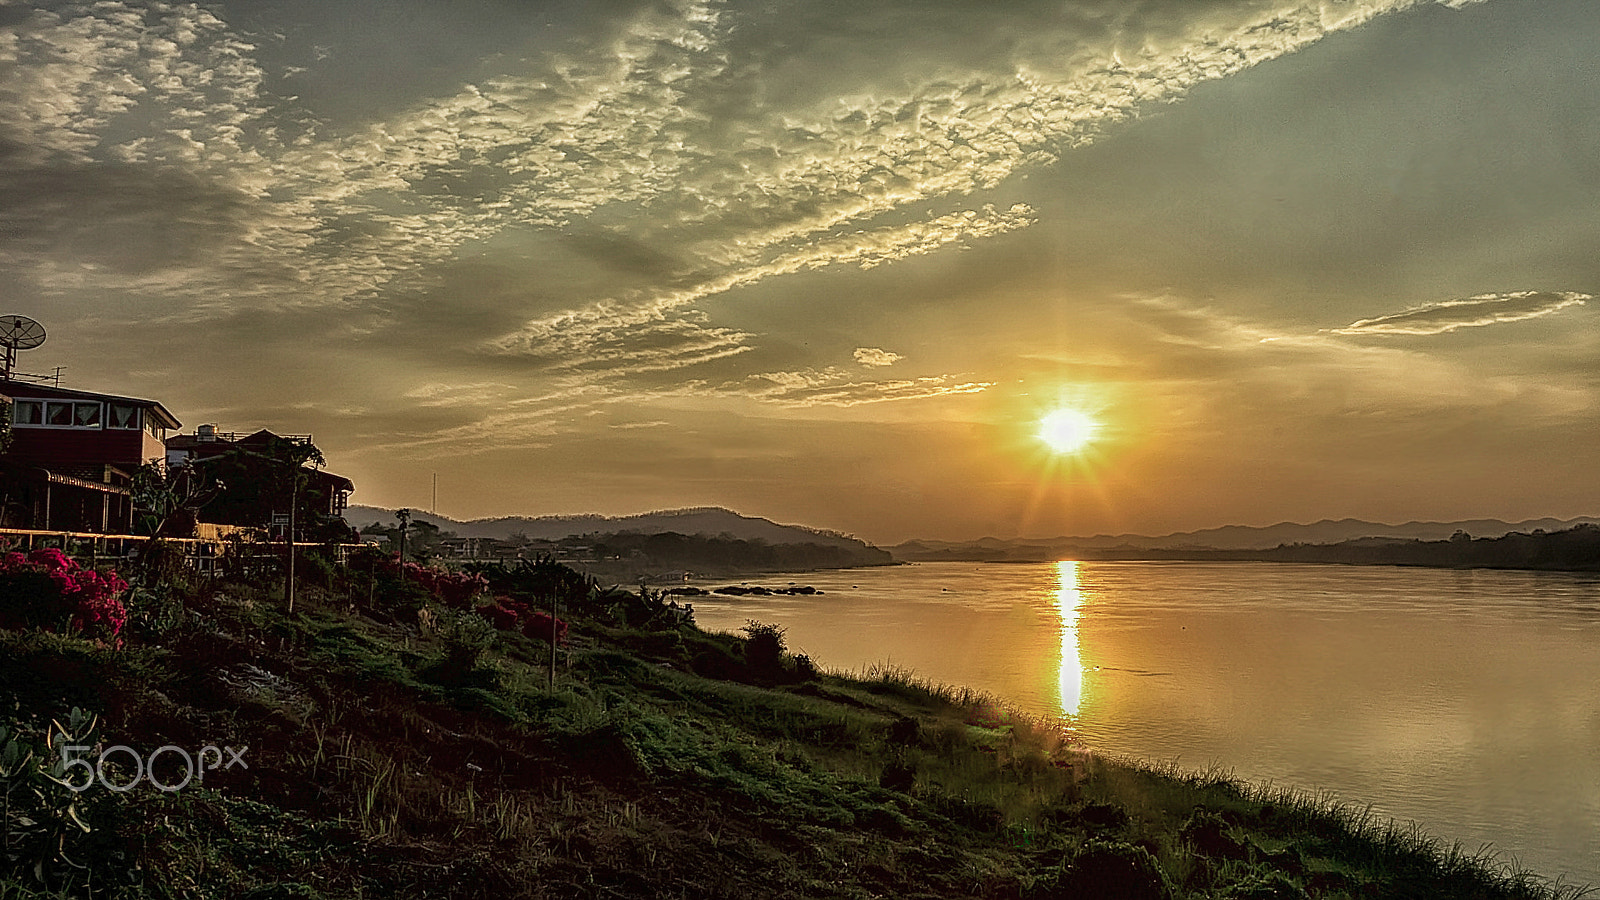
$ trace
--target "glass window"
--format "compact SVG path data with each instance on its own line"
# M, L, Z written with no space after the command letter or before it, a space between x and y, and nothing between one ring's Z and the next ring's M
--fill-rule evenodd
M75 403L75 425L81 427L89 427L98 428L101 424L101 404L97 402L85 403Z
M46 424L54 426L72 426L74 419L73 403L49 402L45 404L46 410Z
M17 401L14 406L14 424L21 425L38 425L43 423L43 404L37 401Z
M140 429L139 409L135 406L122 404L110 404L109 409L109 426L113 428L126 429Z

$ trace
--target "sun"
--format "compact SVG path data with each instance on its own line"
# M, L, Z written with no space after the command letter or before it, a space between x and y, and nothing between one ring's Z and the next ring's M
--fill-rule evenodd
M1059 409L1043 417L1040 421L1038 436L1056 454L1073 453L1083 448L1094 438L1101 427L1100 423L1084 413L1071 409Z

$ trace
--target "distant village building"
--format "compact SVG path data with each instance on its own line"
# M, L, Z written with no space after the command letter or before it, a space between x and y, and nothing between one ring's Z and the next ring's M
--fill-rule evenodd
M63 388L52 385L0 380L0 393L10 408L12 427L10 447L0 456L0 527L89 532L128 532L132 526L134 507L130 489L134 471L144 465L165 463L167 433L182 426L178 419L157 401Z

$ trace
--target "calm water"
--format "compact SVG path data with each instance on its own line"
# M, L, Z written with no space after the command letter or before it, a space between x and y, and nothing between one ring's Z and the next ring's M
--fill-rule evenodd
M1086 744L1100 751L1199 769L1218 766L1248 781L1329 793L1473 850L1489 844L1525 868L1572 882L1600 884L1600 577L1563 574L1241 563L1071 562L1055 564L948 563L763 577L752 585L810 584L825 595L693 599L701 627L736 631L749 619L785 626L789 646L831 669L857 671L879 662L906 667L931 680L980 688L1030 712L1067 718Z

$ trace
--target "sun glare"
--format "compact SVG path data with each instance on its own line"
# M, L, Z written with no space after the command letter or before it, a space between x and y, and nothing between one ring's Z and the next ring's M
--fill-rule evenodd
M1047 415L1040 421L1039 438L1056 453L1064 454L1079 451L1091 441L1100 427L1099 423L1082 412L1070 409L1060 409Z

